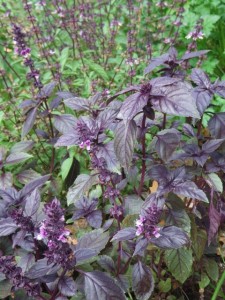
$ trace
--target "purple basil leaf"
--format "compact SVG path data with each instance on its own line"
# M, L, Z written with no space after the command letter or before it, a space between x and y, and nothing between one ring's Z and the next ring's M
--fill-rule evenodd
M154 108L160 112L166 113L177 116L183 116L187 117L200 118L200 116L196 106L196 103L193 97L192 97L190 88L186 83L182 82L177 83L170 86L161 87L160 89L163 97L159 97L157 96L153 97L151 101L153 108Z
M80 143L80 139L78 133L74 132L70 134L65 134L60 137L57 141L55 145L55 147L65 146L69 146L78 145Z
M179 144L181 139L181 135L179 131L173 128L171 129L166 129L159 132L154 139L155 141L155 148L160 158L165 161L169 160Z
M157 67L165 63L169 58L169 53L165 53L167 54L164 54L158 57L151 60L150 64L146 67L144 71L144 75L145 75L149 73Z
M109 237L109 233L107 232L103 232L103 229L96 229L98 230L94 230L84 235L80 238L78 240L78 245L76 246L76 250L83 249L90 249L95 251L98 253L105 248L106 244L108 243Z
M110 273L114 273L116 271L115 264L114 260L110 257L106 255L100 255L98 258L97 263L106 271Z
M103 157L105 160L107 165L107 169L112 172L114 172L120 174L120 166L119 161L117 157L114 149L114 145L112 141L111 141L106 144L99 146L96 152L96 156L99 158Z
M99 210L94 210L94 211L87 215L86 219L90 226L96 228L100 228L102 223L102 212Z
M150 80L150 84L155 87L159 87L169 85L171 85L177 82L181 81L181 79L179 78L174 78L168 77L164 76L166 77L158 77Z
M218 94L220 96L224 98L225 98L225 82L223 81L221 82L216 83L215 87L214 85L213 88L214 92Z
M35 106L36 106L37 102L33 100L26 100L22 102L17 106L21 109L30 108L31 108Z
M144 253L149 243L147 239L145 238L140 238L142 239L138 239L136 243L135 250L133 254L133 256L137 255L144 256Z
M122 118L126 120L127 119L131 120L138 112L142 111L143 107L147 104L147 100L146 97L140 96L142 95L138 92L136 93L131 95L127 98L125 100L122 105L119 115Z
M23 255L19 261L18 264L18 266L22 268L23 273L24 273L34 265L35 261L35 257L33 253L28 253L24 255Z
M221 145L225 140L225 139L216 139L214 140L210 140L206 142L202 145L202 149L204 152L205 153L213 153L216 149L220 147Z
M154 279L150 268L145 265L140 261L139 261L133 266L132 273L132 288L135 294L137 300L148 300L150 297L154 289Z
M195 199L209 203L207 202L209 202L207 197L205 193L200 189L197 186L194 182L190 181L184 181L186 182L181 182L176 184L172 191L173 193L184 196L186 197Z
M119 109L105 108L104 110L100 112L97 118L97 122L99 126L99 128L104 128L108 129L112 124L116 118L117 114L118 116Z
M89 111L90 109L90 103L87 99L76 97L72 97L74 98L68 98L65 100L64 101L65 105L70 108L77 111L87 111L85 110Z
M64 114L60 115L54 115L54 125L57 130L61 133L66 134L76 130L76 127L75 127L77 119L73 116L69 114Z
M128 292L128 291L130 287L130 283L127 275L123 274L119 274L116 278L117 283L121 288L124 292L124 293Z
M119 300L126 300L126 297L125 297L123 292L119 286L117 285L113 279L104 273L99 271L94 271L92 272L88 272L84 273L85 279L85 287L84 285L86 299L91 300L95 300L99 299L104 300L110 300L114 299Z
M27 153L19 152L15 152L17 153L13 153L9 155L6 159L5 164L10 165L19 163L24 161L32 157L33 156Z
M102 227L103 230L105 231L109 229L112 225L114 221L114 219L109 219L107 220L106 220Z
M194 83L199 86L208 89L211 87L211 83L209 78L204 71L198 68L194 68L193 70L192 68L191 78Z
M123 121L118 124L116 128L115 135L114 143L114 147L116 155L120 162L121 166L125 168L127 172L131 164L133 156L137 133L137 128L136 124L133 120L129 120L131 121L123 122Z
M18 227L15 223L12 218L8 217L9 218L1 219L0 220L0 237L7 236L15 232L18 228Z
M33 141L22 141L17 143L10 149L10 153L23 152L29 151L33 147L34 143Z
M139 86L131 86L129 87L128 87L123 90L118 92L114 95L108 99L108 102L112 101L114 99L120 95L122 95L126 93L135 91L139 91L140 87L139 89Z
M25 276L31 279L34 279L42 277L46 275L54 274L55 273L60 269L60 265L54 265L54 263L48 264L48 260L46 257L35 262L35 264L31 266L31 267L25 274Z
M214 207L213 202L214 201L211 201L209 209L209 221L208 238L208 245L210 245L215 236L218 232L218 229L220 225L221 220L221 216L219 211Z
M60 291L62 295L66 296L71 297L76 294L77 289L76 285L74 281L71 277L63 276L59 281L58 285L59 291Z
M38 137L44 138L45 139L49 139L49 134L47 132L40 129L36 129L35 131Z
M27 216L31 216L36 213L40 205L41 197L40 199L40 194L37 188L35 188L33 192L27 197L26 196L25 212Z
M81 249L78 249L74 251L74 255L76 258L76 266L81 265L88 262L86 261L94 258L98 255L98 251L93 249L83 248L79 248Z
M69 299L65 296L56 296L58 297L54 300L67 300Z
M182 60L187 60L192 58L199 57L203 55L204 55L210 51L211 50L199 50L201 51L196 51L184 54L181 59Z
M221 112L216 114L209 120L208 127L211 134L212 137L218 139L222 138L225 138L225 129L224 131L225 125L225 112Z
M40 91L38 95L38 97L43 98L48 98L52 93L57 83L56 82L52 82L50 83L45 85Z
M20 230L14 234L12 238L12 248L15 248L15 246L21 246L22 249L24 247L22 246L21 245L21 241L24 241L25 238L27 233L26 230Z
M81 218L85 216L86 213L84 209L79 209L75 211L72 217L72 220L76 220Z
M22 138L26 136L32 128L34 124L37 114L37 110L38 108L36 107L34 108L33 108L28 112L25 123L23 124L22 133Z
M60 97L55 97L50 103L49 108L52 110L58 107L62 101L62 98Z
M201 115L202 115L210 104L211 100L213 96L213 93L204 88L198 87L194 89L192 94L194 98L196 101L196 105L200 114Z
M19 173L17 176L18 181L23 184L26 184L31 181L40 178L38 177L42 177L38 173L31 169L26 169L28 170L25 170Z
M151 238L150 242L162 249L177 249L189 243L189 239L187 234L181 229L175 226L165 226L167 227L163 227L159 232L160 236L157 238L155 237Z
M67 201L68 205L73 204L71 203L75 204L80 198L84 196L85 193L89 191L92 186L97 184L99 181L98 175L96 174L92 175L84 174L80 174L76 179L74 183L69 189L68 193L67 194Z
M12 173L8 172L4 173L3 172L0 176L0 189L6 190L4 189L11 187L13 183L13 178Z
M190 124L186 123L184 124L183 125L183 130L184 134L189 135L187 136L195 137L196 135L193 128Z
M56 94L63 99L66 99L71 98L76 96L72 93L67 91L59 91L61 92L57 92Z
M167 169L164 165L157 165L153 166L148 172L148 175L150 179L154 179L158 181L158 182L165 183L166 183L168 179L167 178L169 175L169 173Z
M136 229L132 227L129 227L125 228L121 230L120 230L115 234L111 240L112 241L116 241L116 242L128 240L132 239L136 237Z
M50 178L50 175L47 175L43 176L37 179L33 180L23 187L23 188L19 193L19 195L21 199L29 195L35 188L40 187Z

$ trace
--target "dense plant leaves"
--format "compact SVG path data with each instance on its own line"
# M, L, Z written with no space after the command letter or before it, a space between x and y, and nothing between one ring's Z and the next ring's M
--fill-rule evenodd
M76 127L75 127L77 119L73 116L69 114L64 114L60 115L54 115L54 125L56 129L60 132L64 134L70 133L74 131L75 131Z
M23 255L19 261L18 264L19 268L20 266L23 272L24 273L30 269L35 262L35 257L33 253L28 253L24 255Z
M225 140L223 139L213 139L215 140L210 140L206 142L202 145L202 151L205 153L212 153L223 144Z
M154 288L154 279L151 270L145 265L140 261L139 261L133 266L132 273L132 288L135 294L136 298L136 299L143 300L148 300L152 293Z
M91 272L88 272L84 273L85 281L85 286L84 284L86 298L90 300L97 300L95 299L108 300L114 299L121 300L125 300L126 298L121 288L116 284L114 280L104 273L99 271L95 271Z
M114 236L111 241L123 241L133 239L136 235L136 229L132 227L128 227L118 231Z
M192 126L189 124L185 123L184 125L183 123L183 130L186 135L193 137L195 136L195 133Z
M145 97L142 97L140 93L138 92L131 95L127 98L124 101L120 110L119 116L125 120L130 120L139 112L140 112L147 103L147 101Z
M209 210L209 221L208 238L208 245L210 245L216 235L218 231L219 225L220 227L221 216L219 212L214 206L213 202L211 199Z
M115 133L114 146L116 155L122 167L124 167L126 171L129 169L133 156L135 142L136 140L136 123L132 120L125 122L120 122L117 126Z
M9 218L1 219L0 220L0 237L5 236L7 236L13 233L18 229L18 225L16 225L12 218L8 217Z
M1 281L0 284L0 299L5 299L12 294L11 289L12 291L12 283L10 281L6 279L6 280Z
M181 137L181 135L178 130L177 130L173 128L171 129L166 129L159 132L153 140L153 144L155 140L155 148L160 158L166 161L170 159L173 153L179 144Z
M165 256L164 256L166 264L168 268L171 273L179 282L184 283L191 273L193 260L192 256L192 252L190 249L180 248L182 249L178 249L166 250L165 252Z
M220 96L224 98L225 98L225 82L223 81L221 82L215 82L213 86L213 91Z
M82 174L78 176L74 183L69 189L68 193L67 194L67 201L68 205L73 203L75 204L77 200L79 200L81 197L85 195L85 193L89 191L92 186L98 183L98 175L96 174L92 175Z
M189 239L186 233L181 229L175 226L166 226L159 231L160 236L157 238L155 237L151 238L151 242L160 248L165 249L176 249L181 247L189 243Z
M225 112L221 112L216 114L209 120L208 127L211 134L211 136L212 136L217 139L225 138L225 129L224 131L225 123Z
M151 102L152 106L157 110L160 112L166 113L177 116L183 116L196 118L200 118L199 112L198 112L194 98L192 96L190 88L187 84L182 82L177 82L179 83L174 84L171 86L160 87L161 95L153 97L152 96Z
M62 295L70 297L76 294L77 289L76 285L74 281L71 277L63 276L64 277L60 278L58 285L60 291Z
M87 223L88 221L89 225L95 228L100 228L102 223L102 212L100 210L97 210L93 211L89 214L88 214L86 218L87 218Z
M23 124L22 133L22 138L26 136L32 128L34 124L37 114L37 107L35 107L31 109L27 115L25 123Z
M186 182L177 183L175 187L172 189L173 193L184 196L186 197L201 200L199 201L209 202L207 197L205 193L200 189L197 186L194 182L190 181L184 181Z

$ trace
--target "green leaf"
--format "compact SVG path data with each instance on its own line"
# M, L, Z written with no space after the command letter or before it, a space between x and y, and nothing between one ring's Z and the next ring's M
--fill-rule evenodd
M215 173L211 173L207 175L207 176L215 191L222 193L223 191L223 184L221 180L217 174Z
M60 59L59 59L61 66L61 70L62 72L67 61L69 54L69 47L67 47L63 49L61 53Z
M5 299L7 296L11 295L11 291L12 285L9 280L4 280L0 282L0 299Z
M61 166L61 175L64 182L69 172L73 162L73 158L71 157L70 157L65 160L63 162Z
M184 283L191 273L193 260L192 255L192 251L189 249L182 248L180 249L165 250L165 261L168 268L171 273L179 282Z
M208 259L204 259L203 263L206 271L208 275L213 281L217 282L219 277L219 270L218 265L215 260L207 258Z
M110 80L109 79L108 75L102 66L97 64L90 60L86 59L84 59L85 63L87 64L90 69L96 73L106 81Z
M83 196L85 195L85 193L89 191L89 190L92 186L97 184L99 180L98 181L98 176L97 174L93 175L84 174L80 174L76 179L74 183L69 189L68 193L67 194L67 201L68 205L69 205L76 202L78 200Z
M170 291L171 289L171 278L167 278L166 281L162 280L161 279L158 285L159 290L162 292L166 293Z
M203 289L209 285L210 281L210 280L206 273L202 273L201 275L201 279L199 283L199 287L202 289Z
M197 229L196 235L193 237L192 238L192 247L194 251L196 259L199 260L200 260L204 252L205 247L207 240L207 235L205 231L203 230Z

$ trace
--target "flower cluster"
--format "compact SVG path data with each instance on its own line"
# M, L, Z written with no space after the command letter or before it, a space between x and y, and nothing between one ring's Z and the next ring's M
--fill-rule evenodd
M45 205L44 211L46 215L46 219L43 221L39 230L39 233L36 238L38 240L42 240L47 241L48 250L44 253L47 258L49 263L57 263L66 268L70 268L74 263L74 259L72 251L67 241L67 238L71 232L65 228L65 224L64 211L61 207L59 202L56 198L49 203Z
M38 284L31 283L29 279L24 276L23 276L21 268L17 266L15 260L13 256L0 256L0 272L4 274L6 278L10 280L12 283L12 292L20 288L23 288L26 292L28 296L32 296L37 297L40 295L40 288Z
M20 226L21 230L23 230L29 233L33 233L34 229L34 225L30 216L25 216L23 215L23 211L20 207L20 209L14 209L9 213L10 217L14 220L16 224Z
M123 207L115 204L114 206L110 208L110 215L116 219L116 220L121 221L123 219L124 211Z
M34 86L40 89L43 86L39 78L39 71L36 69L35 69L33 60L30 58L30 54L31 50L27 45L25 39L26 35L24 34L19 26L15 24L13 24L13 32L15 48L15 53L20 56L24 58L24 65L30 68L30 72L28 72L27 77L28 80L33 80L34 82Z
M156 238L160 237L160 231L161 229L158 225L157 227L162 210L160 209L155 205L154 205L146 210L144 215L140 215L139 219L137 220L136 221L136 228L137 226L136 235L138 236L142 234L146 238L149 240L153 237L157 237Z

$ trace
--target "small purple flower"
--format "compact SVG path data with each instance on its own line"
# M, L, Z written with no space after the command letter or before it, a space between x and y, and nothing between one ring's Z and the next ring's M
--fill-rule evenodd
M86 140L86 141L80 143L79 146L81 149L87 149L87 151L90 151L91 149L91 141L90 140Z
M122 221L123 217L124 211L123 207L115 204L114 206L110 208L110 215L113 217L117 220Z
M193 31L189 33L186 37L188 39L192 38L195 42L197 39L203 39L204 37L204 33L201 31Z

